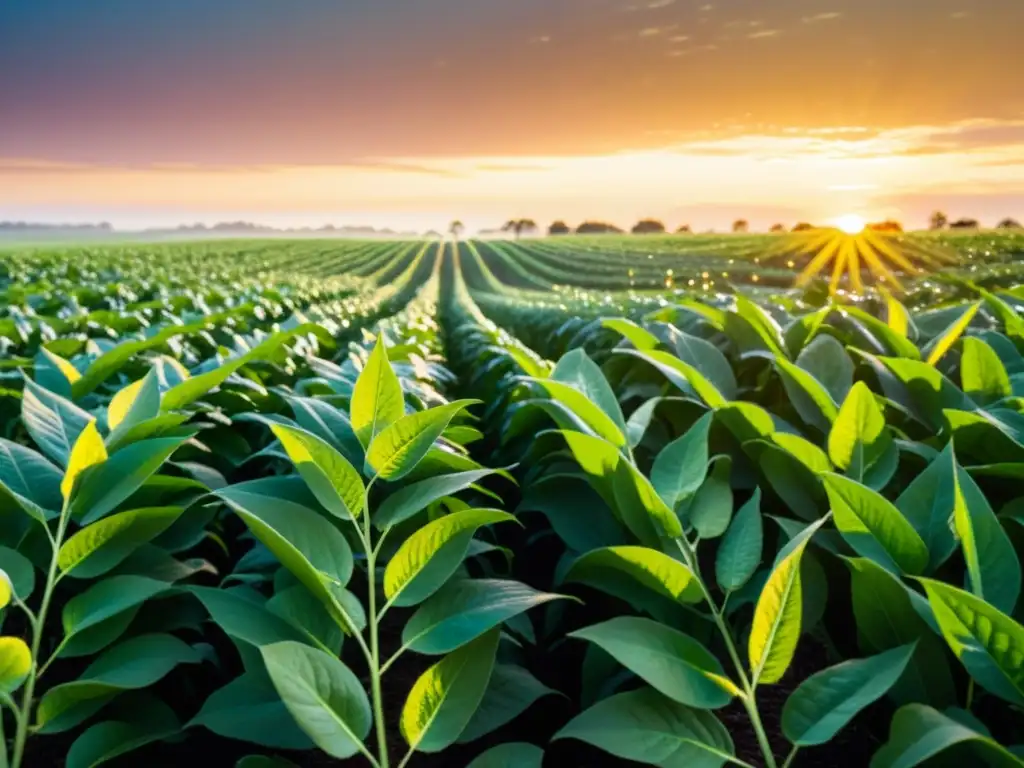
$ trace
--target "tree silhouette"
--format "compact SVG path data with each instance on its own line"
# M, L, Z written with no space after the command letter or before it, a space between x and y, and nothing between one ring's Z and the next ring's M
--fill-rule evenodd
M1020 222L1012 218L1006 218L998 223L997 228L1002 229L1022 229Z
M548 234L552 236L565 235L572 233L570 228L563 220L557 220L550 225L548 229Z
M451 222L449 228L449 232L455 240L458 240L465 228L464 224L459 220L455 220Z
M643 219L636 224L631 230L632 234L661 234L665 232L665 227L663 223L654 219Z
M538 228L536 222L531 219L514 219L506 222L502 227L502 231L513 233L517 240L523 233L531 233L536 232Z
M940 211L934 211L930 218L929 225L930 230L940 230L945 229L949 222L949 220L946 214Z
M735 220L732 226L732 231L735 233L745 233L749 231L749 222L744 219Z
M948 225L950 229L976 229L980 228L980 224L978 220L964 217L952 222Z
M807 222L799 222L792 228L792 232L802 232L811 231L817 228L815 226Z
M622 230L614 225L606 222L592 221L585 221L578 226L576 230L576 234L621 234Z
M784 224L776 223L770 228L770 232L775 233L782 233L786 232L786 228Z
M905 230L899 222L892 219L887 219L887 220L880 222L868 224L867 228L873 231L884 232L901 233Z
M684 224L679 226L676 230L676 234L691 234L692 232L691 226L687 224Z

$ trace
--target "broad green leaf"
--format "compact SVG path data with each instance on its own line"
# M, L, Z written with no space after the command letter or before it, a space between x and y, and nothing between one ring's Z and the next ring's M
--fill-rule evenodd
M79 679L51 687L40 699L36 715L38 724L51 733L63 731L77 724L104 703L123 691L141 689L153 685L181 663L197 664L202 660L199 652L170 634L148 634L131 638L106 651L87 667Z
M183 514L184 509L180 507L155 507L126 511L109 516L80 530L64 542L59 551L58 562L61 571L77 578L94 578L114 568L139 547L148 543L165 530Z
M665 504L674 509L679 502L697 492L704 480L708 467L708 441L713 414L709 413L700 419L682 436L669 444L661 450L655 460L650 473L650 481Z
M925 424L937 430L942 424L942 409L973 410L974 406L962 391L933 366L918 360L882 357L877 359L883 367L893 374L895 386L885 377L881 378L887 397L903 406Z
M713 539L722 536L728 528L733 513L733 495L730 483L731 459L727 456L721 456L714 462L712 470L696 493L691 498L688 504L680 510L684 520L695 529L702 539Z
M383 582L385 596L396 604L405 606L417 604L431 595L447 581L464 559L473 535L480 527L503 522L516 521L513 516L501 511L488 509L469 509L444 516L428 524L411 535L390 560L385 571Z
M717 408L727 403L727 398L702 374L695 368L669 353L656 350L642 352L634 350L622 350L622 354L628 354L647 362L659 370L674 385L686 393L693 392L711 408Z
M542 768L544 752L541 748L534 745L522 742L513 742L492 747L474 759L466 768Z
M170 706L157 699L148 696L144 701L133 701L130 711L127 707L118 719L99 722L86 729L69 748L64 768L93 768L141 747L176 735L181 730L177 718Z
M959 765L984 765L990 768L1022 768L1024 761L1000 745L989 736L972 729L960 721L922 704L913 703L903 707L893 717L890 729L890 738L874 756L871 762L871 768L913 768L926 762L952 748L961 745L970 745L970 751L966 756L959 752Z
M367 450L365 471L386 480L397 480L410 473L424 457L452 420L462 409L481 401L468 399L454 402L402 417L379 432Z
M822 520L809 526L800 534L791 540L780 556L761 592L756 605L748 645L748 656L753 684L779 682L791 663L802 630L802 609L801 560L808 542L822 524Z
M915 610L911 596L923 597L907 589L898 577L867 558L846 558L851 574L851 596L860 649L863 653L872 654L911 644L917 647L904 672L891 691L892 698L898 703L919 701L943 708L954 704L955 693L945 644Z
M789 400L803 421L823 431L827 433L839 414L839 410L830 393L811 373L781 357L774 360Z
M62 623L67 642L61 655L66 656L88 655L102 649L115 640L126 630L131 620L144 602L167 591L169 587L167 583L150 578L133 575L119 575L109 577L94 583L85 591L70 599L65 605L62 612Z
M72 505L72 515L84 526L100 519L118 507L149 480L187 438L183 437L167 437L139 441L118 450L105 461L84 475L77 487Z
M677 630L647 618L622 616L572 632L568 635L594 643L661 693L682 704L701 709L715 709L725 706L739 691L726 676L716 657L697 641Z
M72 398L72 385L81 378L81 374L70 361L41 346L35 358L34 373L35 382L46 389L66 398Z
M967 328L982 305L980 301L968 306L960 317L938 336L931 341L922 351L926 358L927 364L934 366L959 339Z
M683 603L698 603L704 599L699 583L690 569L682 563L657 550L636 546L613 546L589 552L575 561L564 577L566 581L593 584L599 588L603 575L609 572L629 577L640 585L672 601Z
M558 693L541 683L523 668L512 664L497 663L494 667L485 693L469 722L458 738L458 743L469 743L490 733L510 722L521 714L540 698Z
M530 380L539 388L543 389L547 396L561 404L583 423L594 434L620 448L626 444L625 431L625 422L620 428L612 418L584 393L570 385L550 378ZM621 410L618 415L621 419Z
M440 752L454 743L470 721L483 697L493 670L501 630L495 628L446 656L421 675L414 684L405 702L400 718L400 731L412 750L428 753Z
M382 334L377 337L375 345L364 366L356 382L351 399L350 412L352 427L363 447L368 447L379 432L394 422L402 418L405 412L404 398L400 382L390 365Z
M372 720L370 704L359 680L339 659L317 649L295 642L286 641L259 648L269 675L282 701L298 725L322 751L335 758L344 759L365 751L363 741L369 733Z
M619 333L632 343L639 351L646 351L656 349L660 343L656 336L632 321L624 318L610 318L602 320L602 325Z
M944 638L971 676L986 690L1017 706L1024 705L1024 627L1012 618L978 597L950 585L929 579L920 579Z
M22 638L2 636L0 640L0 692L11 694L19 688L28 675L32 665L31 651Z
M887 311L886 315L888 326L896 333L907 338L911 325L911 321L909 313L903 304L898 301L893 295L882 288L881 292L885 298Z
M1020 563L1010 540L991 508L984 494L967 472L957 465L950 450L954 480L954 498L953 523L966 561L970 590L1004 613L1012 613L1019 597L1022 577Z
M705 339L687 334L681 331L676 331L671 335L675 343L676 353L683 362L697 370L706 379L727 399L735 399L737 392L737 382L731 365L723 353L713 344Z
M193 586L189 589L208 611L213 621L230 637L258 647L284 641L304 641L308 639L303 632L259 602L259 594L250 594L245 588L231 589Z
M335 655L340 655L344 637L344 633L334 620L325 606L300 583L293 586L278 590L265 604L266 610L280 617L302 632L306 641Z
M67 466L71 451L83 429L94 420L92 416L68 400L48 391L31 381L25 379L22 400L22 420L34 442L44 454L61 466Z
M352 632L353 620L338 601L330 586L344 587L350 579L353 568L352 552L346 539L327 519L306 507L246 490L246 483L217 491L217 495L236 511L259 541L314 595L320 600L343 629Z
M824 334L818 336L802 349L795 361L797 366L808 373L825 388L834 404L843 402L853 384L854 376L854 365L842 344L830 335Z
M763 530L760 506L761 493L760 488L756 488L752 497L740 509L736 514L718 549L715 566L717 583L722 590L729 592L739 589L747 583L760 565L763 548Z
M776 432L771 437L771 441L782 448L795 458L812 472L818 474L831 471L832 465L826 453L815 444L797 435L780 432Z
M904 335L894 330L887 324L865 311L853 306L842 306L842 312L855 320L856 324L860 326L866 331L872 346L889 354L901 357L911 361L920 361L921 354L917 347Z
M828 436L828 453L832 462L841 469L846 470L856 479L863 479L865 471L882 456L892 443L891 435L886 426L884 417L870 389L861 381L854 385L839 411Z
M408 621L402 632L402 645L416 652L428 655L438 655L448 653L468 643L500 624L532 608L557 599L564 599L561 595L540 592L518 582L492 579L461 579L447 584L422 604Z
M625 524L642 543L652 546L658 543L660 536L664 535L670 538L681 536L683 531L678 518L674 511L664 502L646 476L638 470L632 462L624 460L618 465L613 482L613 493L616 508L622 517Z
M76 440L69 456L67 467L61 485L61 490L65 503L69 502L77 482L85 471L106 461L108 457L104 442L97 429L95 421L91 421L83 429Z
M728 763L735 750L727 729L710 712L688 708L649 688L642 689L616 694L599 702L576 717L554 735L553 739L574 738L592 745L618 757L664 768L718 768Z
M125 431L131 427L159 416L160 410L160 396L159 381L155 368L151 368L145 377L125 387L116 393L109 404L107 412L107 424L110 430Z
M828 472L823 478L838 530L854 550L886 567L912 574L922 573L927 566L929 559L929 549L910 523L895 506L881 495L854 480Z
M364 487L358 471L337 451L323 440L304 430L274 423L270 428L319 502L332 514L341 519L355 519L361 514L364 504Z
M809 746L827 743L862 710L883 696L901 677L917 647L912 644L898 647L868 658L851 660L824 669L803 681L788 698L783 709L781 725L784 734L794 745Z
M756 404L743 401L736 401L717 408L715 414L716 419L723 423L741 443L762 438L767 438L777 431L771 414Z
M758 305L741 294L735 294L736 306L735 312L727 314L727 323L726 332L729 332L732 318L740 317L754 331L764 349L776 356L785 356L784 342L781 329L778 324L767 312Z
M597 406L614 424L619 433L624 434L626 429L625 421L616 395L599 367L587 355L583 349L574 349L565 354L558 362L550 375L550 379L570 386L583 394L586 399Z
M626 543L628 535L622 525L603 500L588 483L586 478L575 475L553 474L545 476L525 489L515 514L521 515L525 512L539 512L544 514L556 535L564 541L569 549L575 552L585 552L602 547Z
M913 479L910 484L896 500L895 506L911 524L925 543L929 553L928 571L932 571L946 561L956 548L957 544L952 522L955 499L955 460L952 454L952 443L948 443L944 451Z
M40 508L55 512L60 510L63 501L60 486L62 478L61 471L40 454L26 447L0 437L0 483L11 492Z
M983 406L992 404L1013 394L1010 378L998 355L988 344L976 337L964 337L960 362L961 379L964 392L975 402Z
M431 503L469 488L495 471L491 469L481 469L436 476L422 480L399 489L386 498L378 507L374 515L374 522L378 528L383 529L402 522L428 507Z
M187 727L201 726L222 737L242 740L269 748L288 749L310 749L313 745L310 739L295 723L266 673L261 671L244 673L208 696L197 715L188 723Z

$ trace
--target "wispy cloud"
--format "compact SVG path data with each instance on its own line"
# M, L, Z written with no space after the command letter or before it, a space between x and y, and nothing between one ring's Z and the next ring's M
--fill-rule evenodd
M801 20L803 24L811 24L828 21L837 20L844 15L840 12L825 12L803 17Z
M781 30L773 29L768 30L762 30L751 33L747 35L748 39L764 39L777 37L782 34Z

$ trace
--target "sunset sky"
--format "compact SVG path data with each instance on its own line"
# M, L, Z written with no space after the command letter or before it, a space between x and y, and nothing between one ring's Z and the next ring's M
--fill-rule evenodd
M625 225L648 215L705 229L745 216L757 227L855 212L871 218L893 216L919 227L934 207L992 222L1006 215L1024 219L1024 4L1020 0L195 0L3 0L0 4L0 220L109 221L123 228L242 218L278 225L360 224L424 229L460 216L471 228L492 227L515 215L539 220L601 218Z

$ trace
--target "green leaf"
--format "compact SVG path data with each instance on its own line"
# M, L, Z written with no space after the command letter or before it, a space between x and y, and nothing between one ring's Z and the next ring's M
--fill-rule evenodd
M854 365L842 344L830 335L822 334L813 339L799 354L796 359L796 365L808 373L823 386L830 396L833 403L842 403L847 396L854 380Z
M735 750L727 729L710 712L692 709L663 696L651 687L614 695L599 702L576 717L556 734L553 739L574 738L597 747L618 757L664 768L717 768L728 763Z
M352 632L353 620L338 601L329 585L344 587L351 577L353 566L352 552L345 537L328 520L306 507L245 490L248 483L219 490L216 495L223 499L241 517L255 537L315 596L321 601L339 624L348 632Z
M896 382L895 387L883 377L882 382L889 399L901 404L925 424L937 430L942 426L942 409L972 410L974 406L961 390L933 366L921 361L898 358L890 358L882 357L877 360L894 375Z
M977 596L938 581L922 578L921 581L943 636L954 653L977 683L995 695L1018 706L1024 705L1024 628L1012 618Z
M242 740L270 748L287 749L310 749L313 745L310 739L295 723L267 675L261 669L260 673L246 672L211 694L204 702L198 714L188 723L188 727L201 726L222 737Z
M550 379L570 386L583 394L586 399L597 406L613 423L620 434L624 434L626 429L625 421L617 398L615 394L601 370L587 355L583 349L576 349L568 352L560 359L550 375Z
M883 696L900 678L915 651L915 644L895 648L869 658L850 660L820 671L803 681L788 698L783 709L781 725L784 734L794 745L809 746L827 743L862 710Z
M399 524L428 507L431 503L469 488L495 471L491 469L481 469L436 476L422 480L399 489L386 498L378 507L374 515L375 525L380 529Z
M897 569L909 574L923 573L929 561L929 553L926 545L910 523L893 504L876 492L853 480L828 472L822 477L832 508L836 527L854 550L888 568Z
M700 419L682 436L669 444L661 450L655 460L650 473L651 483L665 504L674 509L679 502L696 493L704 481L708 467L708 442L713 415L709 413Z
M521 714L540 698L558 693L541 683L526 670L516 665L497 663L494 667L485 693L472 717L458 738L458 743L469 743L490 733L512 721Z
M657 337L634 322L624 318L607 318L602 320L602 326L618 332L633 344L639 351L649 351L657 348L660 343Z
M405 412L404 398L399 380L391 366L384 343L383 334L379 334L374 347L357 379L351 399L350 412L352 427L364 449L369 446L378 433L394 422L402 418Z
M727 398L702 374L695 368L669 353L656 350L641 352L633 350L622 350L621 354L628 354L645 361L656 368L674 385L687 394L693 392L711 408L717 408L727 404Z
M965 724L927 706L914 703L901 708L893 718L890 729L890 738L871 760L871 768L913 768L957 745L970 745L971 751L965 763L963 754L959 759L962 765L984 765L990 768L1021 768L1024 762L986 735L970 728Z
M609 572L614 575L625 575L642 586L670 600L681 603L697 603L703 601L703 593L697 580L687 566L663 553L650 548L635 546L615 546L589 552L576 560L564 577L566 581L590 584L600 587L602 580Z
M60 490L62 472L38 453L22 445L0 438L0 483L16 496L43 510L59 511L62 505L62 496Z
M95 421L91 421L80 432L72 448L65 473L60 487L65 503L70 502L72 495L81 476L89 469L106 461L108 457L104 442L97 429Z
M94 578L107 572L119 564L139 547L149 542L168 528L183 514L184 509L180 507L154 507L126 511L112 515L82 529L65 541L59 550L58 565L62 572L78 578Z
M434 443L442 434L456 414L470 405L481 401L468 399L454 402L402 417L385 428L374 438L367 451L365 471L375 473L381 478L387 480L397 480L410 473L427 454Z
M964 337L960 362L961 379L964 392L975 402L982 406L990 405L1003 399L1012 396L1013 392L1009 376L998 355L988 344L976 337Z
M566 544L569 549L575 552L584 552L602 547L625 543L627 539L627 533L603 500L584 478L575 475L553 474L545 476L525 489L515 514L521 515L525 512L539 512L545 515L552 529Z
M435 655L448 653L470 642L501 623L530 609L556 599L564 599L561 595L540 592L518 582L492 579L462 579L447 584L419 607L406 624L402 633L403 646L422 654Z
M187 438L183 437L169 437L138 441L119 450L105 461L84 475L75 494L72 506L72 515L83 524L87 525L100 519L126 500L152 476Z
M544 391L548 397L562 405L595 435L620 448L626 445L625 422L621 427L585 394L571 385L549 378L528 380ZM618 415L621 419L621 410Z
M160 398L159 379L155 367L152 367L146 376L120 390L112 398L107 410L107 425L110 430L123 434L133 427L151 419L157 418L160 413Z
M586 640L597 645L628 669L666 696L682 704L701 709L716 709L727 705L739 690L726 676L716 657L697 641L677 630L647 618L622 616L572 632L568 636Z
M72 384L78 380L81 376L80 372L67 360L44 347L40 347L35 359L34 370L35 382L46 389L66 398L72 398Z
M775 432L771 437L771 441L782 448L812 472L817 474L832 471L832 464L825 452L815 444L797 435L780 432Z
M1 591L5 586L9 587L11 593L24 603L28 600L35 587L35 567L29 559L14 549L0 546L0 587ZM4 601L0 600L0 607L3 607Z
M645 475L639 471L632 462L624 460L618 465L613 484L613 494L616 508L626 525L641 542L648 545L656 545L661 535L673 538L683 534L679 519L673 510L665 504Z
M402 545L389 562L385 571L383 582L385 597L401 606L415 605L430 596L447 581L464 559L473 535L482 526L516 520L513 516L499 510L483 509L469 509L444 516L428 524L410 536Z
M272 424L271 429L312 492L328 512L343 520L355 519L361 514L364 504L364 487L358 471L337 451L323 440L304 430L280 424Z
M120 718L94 724L85 730L68 749L65 768L93 768L141 747L176 735L180 728L177 718L169 706L154 698L148 696L140 707L140 702L134 702L130 711L123 712Z
M358 752L366 753L363 741L369 733L372 720L370 704L359 680L340 660L323 651L295 642L280 642L260 648L269 675L285 706L299 726L321 750L338 759L350 758Z
M400 731L412 750L429 753L440 752L454 743L472 718L483 697L493 670L501 630L496 628L451 653L431 667L418 678L407 698L400 717Z
M869 339L873 342L873 346L884 348L887 354L898 356L914 362L920 361L920 351L905 335L894 330L887 324L865 311L853 306L844 306L841 311L852 318L867 331Z
M83 429L94 420L92 416L71 402L41 387L30 380L25 379L22 400L22 420L32 439L42 452L61 466L66 466L73 447Z
M803 421L817 428L823 432L828 432L838 415L839 410L829 391L810 373L780 356L774 361L779 373L789 400Z
M702 539L713 539L722 536L729 527L733 510L733 495L730 483L731 459L727 456L721 456L713 463L714 468L682 512L684 518L697 532Z
M863 479L864 473L888 450L892 443L891 435L886 426L884 417L870 389L861 381L852 387L833 424L828 439L828 454L833 463L856 479Z
M257 647L284 641L304 641L308 639L302 631L258 602L259 595L240 590L195 586L188 588L204 606L216 624L231 637Z
M784 343L781 330L778 325L768 313L758 305L740 294L735 294L736 308L734 313L730 313L727 317L727 333L732 325L731 320L737 317L743 320L755 333L759 340L759 344L766 350L776 356L785 356Z
M756 605L748 645L748 655L753 684L779 682L791 663L801 633L802 613L801 558L810 539L823 523L823 519L805 528L803 532L793 538L782 552L761 592Z
M938 707L945 707L954 704L955 694L944 642L936 635L915 609L911 599L912 594L897 577L867 558L846 558L846 563L850 567L852 602L860 649L865 653L875 653L914 643L917 648L900 679L890 692L897 703L924 701Z
M911 524L925 543L929 553L928 571L932 571L946 561L956 548L957 543L951 523L955 500L955 460L952 454L953 444L949 443L941 454L913 479L910 484L896 500L895 506Z
M736 514L717 552L715 565L717 582L720 588L727 592L738 590L748 582L760 565L763 548L763 530L760 506L761 493L760 488L756 488L751 498Z
M687 334L681 331L675 331L672 335L678 357L685 363L695 369L721 393L728 400L735 399L737 391L737 382L731 365L723 353L713 344L705 339Z
M51 687L40 699L36 716L38 725L48 733L60 732L75 726L120 692L145 688L159 681L178 665L183 663L196 664L202 660L199 652L170 634L150 634L134 637L106 651L87 667L79 679Z
M960 317L925 347L922 352L926 357L927 364L934 366L959 339L967 328L982 305L980 301L968 306Z
M522 742L514 742L494 746L474 759L466 768L542 768L544 753L542 749L534 745Z
M73 653L74 643L69 643L62 655L83 655L103 648L123 633L140 604L168 590L168 583L136 575L122 575L109 577L93 584L84 592L72 598L66 603L62 612L62 623L66 638L80 640L80 654ZM115 623L108 622L117 618Z
M8 694L12 693L18 689L27 677L32 667L32 661L31 652L28 646L21 638L1 636L0 641L0 692Z
M266 610L285 620L302 633L305 641L336 655L340 655L344 637L342 630L333 619L325 606L300 583L278 591L265 604Z
M1012 613L1019 597L1022 577L1020 563L1010 540L990 506L984 494L967 472L957 465L951 450L949 456L953 463L954 487L953 522L967 566L969 583L972 591L1005 613Z

